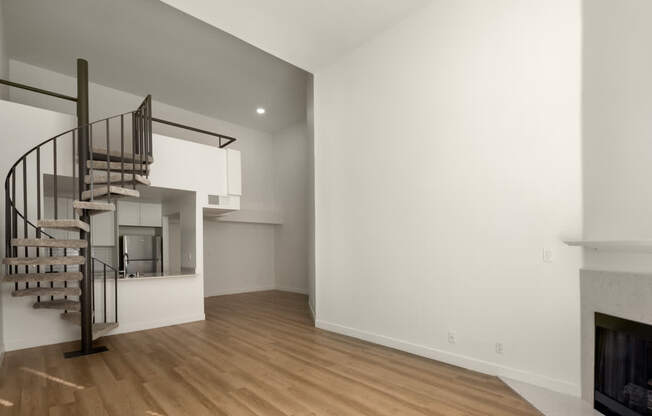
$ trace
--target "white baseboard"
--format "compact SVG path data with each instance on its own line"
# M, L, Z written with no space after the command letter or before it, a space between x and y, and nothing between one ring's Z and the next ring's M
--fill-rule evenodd
M210 297L227 295L248 293L252 293L256 292L276 290L307 295L307 289L303 288L286 287L271 285L266 285L262 286L258 286L242 288L228 289L223 289L211 292L212 293L205 293L205 297Z
M298 288L290 287L278 286L277 285L276 290L288 292L302 294L307 296L308 292L307 288Z
M110 335L133 332L176 325L205 320L205 314L201 313L202 314L197 314L152 321L143 321L127 323L120 323L119 327L107 334Z
M400 340L320 320L316 320L316 327L325 330L345 335L417 355L490 375L509 378L527 383L568 395L579 397L580 393L580 386L576 384L525 371L478 359Z
M51 345L78 340L80 339L79 331L74 335L68 333L48 334L48 338L46 342L44 339L32 338L9 340L5 342L5 352L20 350L29 348L33 348L47 345Z
M264 286L250 287L244 288L226 289L222 289L209 293L205 293L204 297L210 297L227 295L257 292L275 290L277 288L273 285L266 285Z
M120 322L119 327L106 335L112 335L150 329L181 324L198 321L205 320L205 314L198 314L171 318L162 320L130 322L131 323ZM80 339L79 332L78 331L63 333L58 333L50 337L46 342L42 339L24 339L8 341L5 345L5 351L10 351L56 344L67 342L76 341Z

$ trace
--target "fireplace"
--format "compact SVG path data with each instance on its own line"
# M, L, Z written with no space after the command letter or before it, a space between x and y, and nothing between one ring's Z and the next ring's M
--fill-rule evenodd
M652 326L607 315L595 313L595 360L594 407L603 414L611 416L652 416Z

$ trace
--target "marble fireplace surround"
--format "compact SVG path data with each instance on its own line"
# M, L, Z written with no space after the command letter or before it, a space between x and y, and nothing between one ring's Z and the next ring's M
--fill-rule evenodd
M580 272L582 351L582 379L582 399L588 402L592 405L594 388L594 353L595 333L594 313L598 312L630 320L652 325L652 273L640 273L607 271L584 269Z

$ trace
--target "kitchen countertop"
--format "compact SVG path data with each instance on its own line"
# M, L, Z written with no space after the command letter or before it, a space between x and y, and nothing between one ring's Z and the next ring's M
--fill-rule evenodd
M127 278L120 278L119 281L129 281L150 280L159 279L178 278L195 277L198 275L195 273L186 273L182 272L180 273L148 273L144 274L139 277Z
M139 277L127 278L119 277L118 281L135 281L152 280L159 279L182 278L186 278L195 277L199 275L196 273L186 273L183 272L179 273L150 273L142 275ZM103 280L103 274L96 273L96 280ZM113 275L107 274L107 281L113 281L114 279Z

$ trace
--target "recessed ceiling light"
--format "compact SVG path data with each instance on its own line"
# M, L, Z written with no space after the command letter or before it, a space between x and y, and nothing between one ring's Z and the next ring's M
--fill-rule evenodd
M265 108L260 107L256 109L257 114L262 115L266 113L266 112Z

